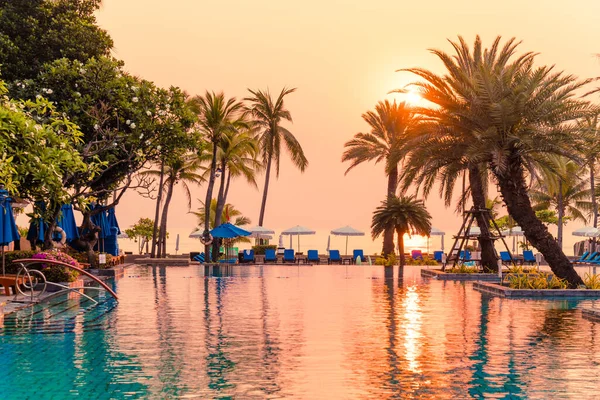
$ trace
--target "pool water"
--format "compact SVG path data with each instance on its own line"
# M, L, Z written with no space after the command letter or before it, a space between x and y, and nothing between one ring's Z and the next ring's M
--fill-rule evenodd
M125 277L113 283L120 298L118 305L108 296L89 292L99 300L98 306L84 298L63 295L37 306L7 316L0 332L0 399L120 399L124 398L351 399L432 398L441 399L472 398L595 398L600 385L600 325L581 318L580 306L600 306L591 300L515 300L490 297L473 290L471 283L446 282L421 278L419 267L391 268L360 266L236 266L207 270L203 267L137 267L128 269Z

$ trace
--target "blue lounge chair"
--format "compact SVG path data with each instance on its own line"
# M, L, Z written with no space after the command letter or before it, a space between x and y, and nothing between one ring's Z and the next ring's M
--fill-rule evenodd
M442 255L444 254L443 251L434 251L433 256L434 254L434 258L436 261L441 263L442 261Z
M270 262L277 262L277 258L276 254L275 249L265 249L265 263Z
M413 260L417 260L418 259L423 260L423 256L421 250L412 250L411 253L411 257Z
M513 263L514 260L513 259L508 251L501 251L500 254L501 260L503 264L512 263Z
M254 263L255 261L255 257L254 250L244 250L243 253L242 261L245 263Z
M598 252L594 257L590 256L585 263L592 264L600 264L600 252Z
M468 250L463 250L460 252L459 259L462 261L470 261L471 259L471 252Z
M353 251L353 256L352 261L355 262L356 262L357 258L361 258L360 259L361 262L365 262L366 260L364 256L364 253L362 249L356 249L354 250Z
M317 250L308 250L307 255L307 262L316 263L316 264L320 264L320 259Z
M296 262L295 253L293 249L285 249L284 252L283 262L290 262L294 263Z
M337 263L341 264L343 262L342 261L339 250L330 250L329 253L328 264Z
M533 251L529 250L524 250L523 253L523 262L528 264L532 265L536 263L536 259L533 253Z
M194 260L198 262L203 263L205 262L205 254L202 252L194 257Z
M598 254L598 252L596 252L590 253L589 251L585 251L580 258L574 261L574 263L588 263L590 260L595 258Z

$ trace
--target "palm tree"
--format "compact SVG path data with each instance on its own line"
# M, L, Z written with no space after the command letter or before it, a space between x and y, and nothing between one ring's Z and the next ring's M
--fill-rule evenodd
M405 145L418 123L418 119L411 107L404 102L398 103L385 100L378 103L375 107L375 111L368 111L361 116L371 128L369 133L357 133L352 140L345 143L345 151L342 156L342 162L348 161L352 164L346 169L346 174L356 166L368 161L381 162L385 162L385 173L388 178L386 194L395 197L398 183L399 165L405 153ZM383 248L382 252L384 256L394 252L394 245L393 241L394 229L390 227L384 234Z
M245 121L241 118L243 109L243 103L239 102L234 98L226 99L223 91L217 94L207 91L204 96L195 96L190 102L192 106L199 116L199 124L200 130L212 145L212 156L207 190L205 204L206 208L205 212L206 218L204 225L204 236L207 241L209 237L209 223L208 219L210 202L212 198L217 164L217 153L218 147L223 135L227 132L243 127L247 127ZM205 245L205 254L209 254L209 246Z
M375 239L387 230L392 229L397 233L399 250L400 262L401 267L405 265L404 246L404 240L403 238L406 233L426 236L430 234L431 228L431 216L427 210L422 200L417 200L415 195L398 197L395 195L389 195L376 210L373 215L371 228L372 234L372 238Z
M464 61L464 55L470 54L468 47L460 37L460 44L451 42L459 54L454 58L438 51L433 52L442 59L450 76L439 77L425 70L412 70L426 80L418 85L424 90L423 97L440 106L440 113L454 117L457 126L461 123L469 128L472 138L464 147L465 158L470 160L472 164L489 168L498 186L509 213L522 228L528 241L541 252L553 271L558 277L566 279L573 288L583 282L548 230L537 218L530 201L526 181L526 170L533 176L535 168L548 163L546 155L555 154L573 158L577 153L572 135L575 126L571 122L584 116L588 109L587 104L575 99L575 92L589 81L579 81L573 76L555 72L551 67L533 68L535 54L529 52L516 58L515 54L518 43L511 38L498 53L500 38L498 37L490 49L481 51L481 41L477 36L472 58L482 60L476 66ZM452 77L468 76L468 79L459 79L456 85ZM432 86L439 86L440 90L426 92Z
M221 216L221 220L228 222L233 219L231 223L237 226L249 225L252 221L247 217L243 216L241 212L235 208L231 203L225 203ZM209 227L211 230L218 225L216 225L216 216L217 200L212 198L210 205L210 213L208 217L209 223ZM204 204L201 200L197 200L201 203L201 207L196 212L192 212L198 219L198 226L203 226L206 216L205 212L206 208ZM248 238L241 237L235 240L238 242L251 242Z
M162 211L158 237L159 248L158 253L159 258L164 258L166 254L167 221L169 208L175 186L180 182L188 201L188 209L191 208L191 194L189 184L199 184L205 180L198 171L202 169L201 162L195 155L186 155L181 157L177 157L171 160L166 162L163 171L165 178L162 189L165 193L164 205ZM161 170L142 171L141 175L160 176Z
M593 226L597 228L598 222L598 206L596 198L596 190L595 177L597 161L600 157L600 114L596 113L586 117L578 122L578 131L582 139L582 153L586 161L589 172L589 190L591 203L592 207L591 211Z
M263 226L271 170L273 161L275 161L276 177L279 177L281 153L281 145L283 141L289 153L293 164L303 173L308 165L308 161L299 142L289 130L280 125L283 120L292 121L291 113L285 108L284 97L297 89L290 89L284 88L274 102L269 91L253 90L248 89L252 96L243 99L251 103L247 110L259 131L259 143L262 160L266 165L265 181L258 225Z
M557 241L562 250L564 219L566 217L587 223L587 219L585 215L585 209L591 208L588 201L590 192L588 187L588 183L579 177L580 167L571 160L561 157L558 163L558 171L555 173L545 173L542 176L531 189L529 194L533 204L534 210L547 210L551 208L557 211L558 225Z

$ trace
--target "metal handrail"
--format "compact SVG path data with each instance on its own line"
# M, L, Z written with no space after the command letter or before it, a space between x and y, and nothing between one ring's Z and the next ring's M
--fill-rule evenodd
M118 297L115 292L102 281L95 276L88 272L82 269L66 263L58 261L53 260L39 259L18 259L13 261L13 263L20 263L27 274L28 275L31 288L33 288L33 282L31 276L27 267L34 264L50 264L65 267L76 271L90 278L96 282L109 293L111 294L114 299L118 301ZM44 277L44 282L46 285L46 281L45 277L41 271L37 271ZM18 288L18 275L16 281L16 285ZM33 289L31 289L32 292L31 297L33 302ZM35 269L30 271L36 271Z

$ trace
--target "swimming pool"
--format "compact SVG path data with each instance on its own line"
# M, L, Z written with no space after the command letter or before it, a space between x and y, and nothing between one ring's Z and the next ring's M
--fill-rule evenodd
M34 307L8 316L0 333L0 399L219 398L261 399L266 398L320 399L343 398L591 398L597 394L600 371L600 325L581 318L580 305L597 305L591 300L510 300L494 298L472 290L471 284L421 279L419 267L407 267L391 276L381 267L357 266L234 266L206 272L204 267L138 267L128 269L125 277L114 283L121 302L100 295L100 304L94 307L85 299L63 296L51 299L52 307Z

